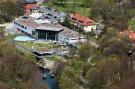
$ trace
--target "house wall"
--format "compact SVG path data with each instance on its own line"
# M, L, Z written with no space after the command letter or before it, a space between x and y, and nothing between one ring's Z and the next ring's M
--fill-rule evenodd
M60 34L58 36L58 42L60 42L64 44L66 43L65 38L66 40L66 37Z
M87 32L91 32L92 30L96 30L96 25L91 25L93 26L84 26L84 31Z
M59 34L58 37L58 41L64 44L66 43L71 44L79 42L79 41L78 37L70 38L72 37L67 37L61 34ZM80 38L80 41L83 42L86 40L84 38Z
M58 41L64 44L66 43L71 44L77 42L79 40L77 38L73 38L67 37L61 34L59 34L58 37ZM75 40L72 40L73 39Z
M91 32L92 30L96 30L96 25L88 26L84 26L75 22L74 22L70 20L69 19L70 24L71 24L78 27L82 30L86 32Z
M30 35L32 35L32 30L35 30L33 28L27 27L15 21L14 22L14 26L16 29L16 31L20 31L18 30L25 32Z
M34 8L32 7L37 7L37 4L35 3L28 3L30 4L26 4L23 6L24 10L24 15L28 15L27 16L30 14L30 10ZM32 10L32 12L35 12L37 10Z

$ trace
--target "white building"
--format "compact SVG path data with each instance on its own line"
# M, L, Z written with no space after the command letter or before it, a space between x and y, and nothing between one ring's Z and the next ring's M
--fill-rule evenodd
M18 33L21 33L33 38L37 39L38 40L42 39L43 40L53 40L58 41L58 36L59 32L63 30L63 29L58 26L53 24L44 23L40 24L42 23L38 23L32 19L28 17L23 17L21 18L20 18L14 21L14 27Z
M42 12L44 17L47 18L51 18L49 19L53 21L64 22L64 20L66 15L67 14L63 12L59 12L55 9L45 6L40 6L40 7L39 11Z
M59 42L63 44L67 44L71 45L75 44L79 42L85 42L85 40L86 40L84 36L80 34L80 33L73 30L71 30L62 26L61 26L64 30L60 32L58 36Z
M85 32L90 32L96 30L97 26L96 28L96 23L92 20L85 16L80 15L79 13L74 13L76 14L72 14L69 18L70 23L79 28Z
M14 21L14 26L17 32L24 34L30 37L34 38L38 40L47 40L45 41L50 40L60 42L60 43L65 44L71 45L81 42L85 42L85 40L84 36L80 34L80 33L73 30L71 30L58 24L56 26L55 24L41 23L39 22L38 24L38 21L34 21L33 19L27 17L24 17L20 18Z

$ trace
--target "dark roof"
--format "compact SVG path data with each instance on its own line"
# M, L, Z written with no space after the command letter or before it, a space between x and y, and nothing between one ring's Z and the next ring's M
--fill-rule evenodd
M64 29L56 25L52 24L47 24L49 23L44 24L40 24L34 21L34 20L30 18L24 19L25 18L20 18L14 21L16 22L27 27L30 27L36 30L37 29L51 31L61 31Z
M33 3L37 3L36 0L19 0L23 3L26 4Z
M28 27L32 27L34 29L38 27L38 26L42 26L34 21L35 20L29 19L19 19L15 21L17 21L17 22L23 25Z

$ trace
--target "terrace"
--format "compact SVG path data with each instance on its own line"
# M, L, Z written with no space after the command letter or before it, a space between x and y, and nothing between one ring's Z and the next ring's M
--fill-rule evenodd
M29 49L38 48L44 48L51 49L57 47L57 45L50 42L43 42L41 43L37 42L33 41L35 42L17 42L17 44L26 48L31 48Z

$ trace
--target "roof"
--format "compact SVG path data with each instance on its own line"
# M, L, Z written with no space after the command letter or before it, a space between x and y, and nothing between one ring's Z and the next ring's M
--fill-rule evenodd
M43 23L43 25L36 28L37 29L43 30L54 31L59 31L64 30L62 28L56 25L52 24L45 23L44 25Z
M63 26L59 25L62 29L63 27L63 31L62 31L59 33L67 37L74 38L78 38L79 36L79 32L69 29ZM81 34L81 36L82 36L82 35Z
M45 23L44 24L38 23L31 18L25 18L27 19L20 18L15 21L16 22L20 24L25 26L26 27L30 27L34 29L34 30L38 29L42 30L55 31L60 31L64 29L59 26L53 24Z
M32 27L34 29L38 27L39 26L40 26L42 25L35 22L35 21L29 18L27 19L20 18L16 20L16 22L20 23L20 24L25 26L28 27Z
M28 16L38 19L36 18L38 18L42 16L42 13L33 13Z
M85 26L89 26L96 25L96 22L95 22L87 17L85 16L80 15L79 13L77 13L73 14L70 18L69 16L69 20L70 20L79 24L81 24Z
M21 0L19 1L25 4L37 3L37 1L35 0Z
M46 19L45 20L41 19L35 19L34 21L40 24L47 23L49 24L50 23L52 22Z
M24 8L28 9L32 9L33 10L38 9L38 5L34 3L29 3L25 5Z
M135 32L128 30L124 30L126 31L120 32L121 37L122 36L127 37L132 41L135 41Z
M131 41L135 41L135 32L130 31L128 34L128 36Z

